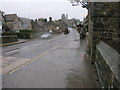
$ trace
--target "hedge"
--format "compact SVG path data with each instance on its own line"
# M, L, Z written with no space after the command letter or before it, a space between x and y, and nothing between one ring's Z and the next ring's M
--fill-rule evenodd
M18 34L18 38L25 39L30 39L32 34L28 32L23 32L25 33L21 32Z
M34 30L30 30L24 29L26 30L19 30L19 32L22 32L27 33L25 32L33 33L36 31Z
M1 38L2 42L0 42L0 44L10 43L13 42L17 42L18 40L18 36L16 35L11 35L7 36L4 36L0 37L0 40Z
M2 33L2 36L15 35L19 36L18 37L18 38L25 39L30 39L32 34L33 33L27 32L6 32Z
M13 35L18 35L20 33L16 32L4 32L3 31L2 36Z

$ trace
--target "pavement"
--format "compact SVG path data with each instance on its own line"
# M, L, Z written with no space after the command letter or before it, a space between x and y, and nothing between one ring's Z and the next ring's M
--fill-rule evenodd
M17 51L12 54L13 56L9 56L12 55L9 53L7 54L10 55L6 57L3 56L3 66L2 64L3 72L3 88L98 88L99 86L99 84L96 70L94 66L90 64L87 60L87 54L86 47L87 49L86 41L84 40L79 40L79 37L74 30L71 30L71 31L70 35L61 35L60 38L43 44L36 42L38 43L34 45L35 42L32 43L32 48L27 49L26 47L22 53L22 49L21 51ZM33 46L37 46L35 45L39 45L39 47L33 47ZM16 54L18 54L19 57L18 58ZM25 54L23 53L24 51L25 53Z

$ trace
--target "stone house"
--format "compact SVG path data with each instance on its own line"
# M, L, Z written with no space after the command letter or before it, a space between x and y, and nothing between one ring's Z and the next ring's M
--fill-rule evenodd
M60 28L63 32L65 30L67 25L66 24L66 23L61 20L58 20L54 22L58 25L59 25Z
M56 22L50 21L52 22L47 22L46 25L47 30L52 30L54 34L55 32L55 34L58 33L62 32L63 31L59 29L61 28L59 26Z
M10 30L11 31L18 32L21 28L21 24L20 20L17 15L18 14L6 14L5 17L7 26Z
M45 31L46 29L46 25L47 21L45 22L44 20L46 19L42 18L41 19L37 19L39 20L37 21L39 26L39 30L41 31Z
M0 29L4 30L3 31L3 32L8 30L8 28L6 24L6 22L5 15L3 11L0 11Z

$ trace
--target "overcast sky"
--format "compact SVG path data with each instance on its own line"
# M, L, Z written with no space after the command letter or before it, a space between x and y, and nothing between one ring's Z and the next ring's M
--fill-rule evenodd
M68 14L68 17L71 18L76 18L82 20L83 20L83 19L87 14L87 10L81 7L81 5L77 6L72 6L72 4L67 0L0 0L0 3L2 7L0 7L2 11L3 11L7 14L9 13L14 14L15 12L18 16L23 17L34 19L41 18L49 18L51 16L55 21L55 19L59 19L61 18L61 14Z

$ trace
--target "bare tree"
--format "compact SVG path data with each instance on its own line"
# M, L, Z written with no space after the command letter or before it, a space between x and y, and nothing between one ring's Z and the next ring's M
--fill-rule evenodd
M71 2L69 3L72 3L72 6L76 6L80 4L83 6L81 7L88 9L89 3L85 0L67 0Z

